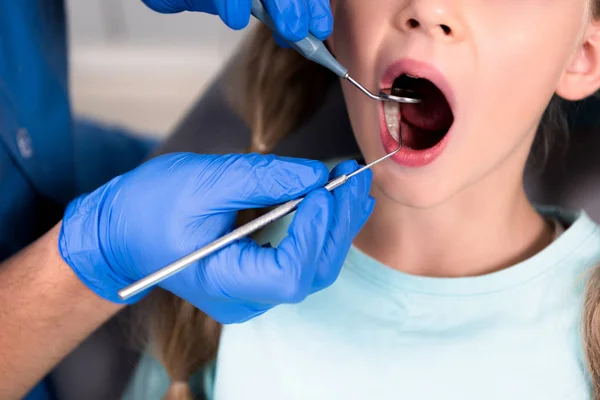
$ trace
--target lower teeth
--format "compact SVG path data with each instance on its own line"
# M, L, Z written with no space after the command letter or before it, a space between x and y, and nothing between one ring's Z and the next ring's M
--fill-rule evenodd
M384 101L384 115L388 129L392 137L397 141L399 141L399 135L400 127L399 123L400 109L400 104L394 101Z

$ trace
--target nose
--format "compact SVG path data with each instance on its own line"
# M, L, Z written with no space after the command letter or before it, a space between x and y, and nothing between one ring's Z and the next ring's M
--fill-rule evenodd
M460 41L464 38L465 32L464 24L459 15L459 9L452 0L408 0L408 4L405 4L399 12L395 21L398 28L406 33L418 31L426 34L437 40L441 40L447 42L455 42Z

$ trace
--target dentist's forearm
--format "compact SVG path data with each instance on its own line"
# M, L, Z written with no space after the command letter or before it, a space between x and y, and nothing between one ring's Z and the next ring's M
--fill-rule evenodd
M34 243L0 265L0 399L20 399L66 355L98 327L118 311L122 306L107 301L97 296L81 282L60 256L57 244L60 228L59 224Z

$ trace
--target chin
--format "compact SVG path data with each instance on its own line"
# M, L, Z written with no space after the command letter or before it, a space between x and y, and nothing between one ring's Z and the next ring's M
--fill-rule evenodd
M415 176L397 176L396 171L389 171L395 167L393 164L389 166L383 165L374 174L373 186L375 191L380 193L388 199L401 206L417 209L430 209L435 208L448 201L459 191L457 190L452 190L447 180L440 184L440 179L436 179L432 177Z

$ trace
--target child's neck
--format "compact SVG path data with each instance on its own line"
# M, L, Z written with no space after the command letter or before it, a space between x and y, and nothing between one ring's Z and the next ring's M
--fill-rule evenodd
M357 247L376 259L395 269L414 275L443 277L477 276L507 268L536 254L553 241L553 230L550 224L539 215L528 200L520 181L509 188L504 180L502 187L497 182L480 182L457 195L451 200L433 209L416 209L401 205L373 190L378 203L371 217L355 241Z

